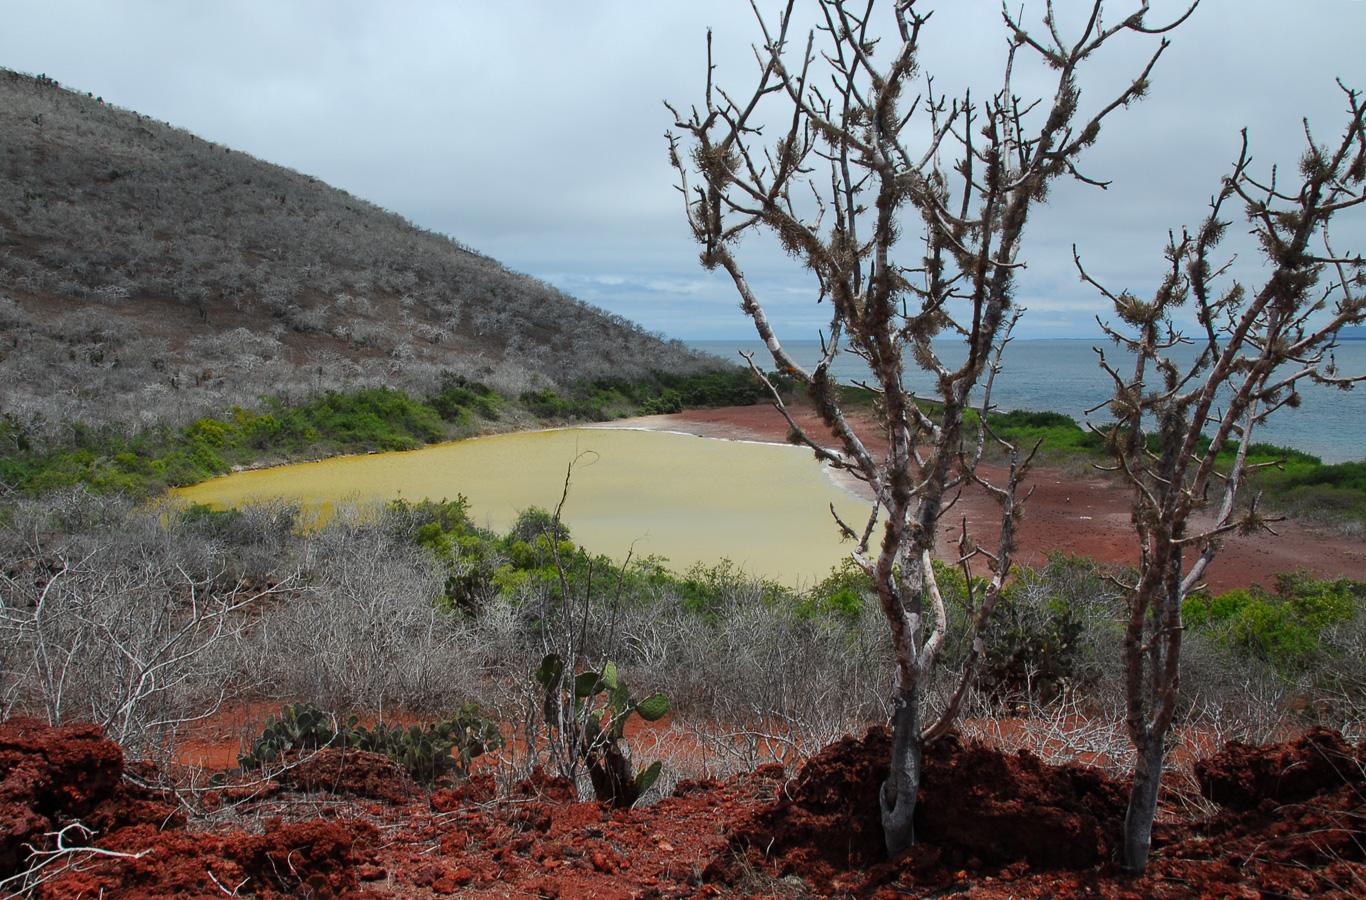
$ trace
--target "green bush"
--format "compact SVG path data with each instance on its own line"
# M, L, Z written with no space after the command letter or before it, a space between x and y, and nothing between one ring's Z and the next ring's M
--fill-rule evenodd
M986 648L978 674L978 685L990 699L999 702L1023 698L1047 704L1065 692L1074 680L1079 643L1086 625L1067 593L1059 591L1048 570L1038 571L1019 569L1015 578L1003 591L997 603L994 617L987 630Z
M219 510L206 504L194 503L185 507L180 513L180 520L183 525L199 533L220 536L231 534L241 529L245 516L240 510L231 508Z
M639 412L643 415L652 415L673 414L682 412L685 407L682 395L672 388L664 390L660 396L646 400L639 406Z
M452 422L465 423L471 415L491 420L499 418L498 395L488 386L478 382L472 382L444 370L441 374L441 390L429 400L431 407L444 419Z
M1234 651L1252 654L1266 660L1282 670L1300 669L1309 665L1322 651L1321 639L1326 628L1354 619L1366 594L1366 583L1342 579L1324 582L1301 572L1278 574L1274 594L1259 586L1232 590L1216 596L1193 595L1184 602L1182 613L1186 627L1204 630Z
M473 614L481 607L496 588L494 578L503 562L495 536L475 527L468 515L468 501L462 494L455 500L425 500L415 503L397 499L386 505L386 513L399 535L415 545L428 549L438 562L446 566L448 574L445 581L442 602L447 608Z
M549 511L537 506L532 506L520 511L512 527L507 535L507 541L529 543L542 536L546 536L558 542L563 542L571 540L569 528Z
M789 593L786 588L774 582L746 574L729 559L724 559L709 566L700 562L693 565L674 585L681 598L681 606L690 613L706 621L715 621L724 613L727 605L740 597L750 598L767 607L772 607Z
M832 569L831 573L798 601L794 611L800 620L835 619L847 626L856 625L868 608L874 592L872 580L852 559L846 558L838 568Z

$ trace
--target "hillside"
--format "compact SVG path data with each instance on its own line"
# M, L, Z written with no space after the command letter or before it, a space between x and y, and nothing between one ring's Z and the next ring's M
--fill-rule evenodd
M304 174L267 163L49 80L0 69L0 384L0 412L31 427L65 421L181 424L207 412L270 393L292 403L324 391L383 385L428 392L444 371L488 384L505 393L602 376L640 377L653 369L685 373L725 367L726 363L687 350L471 250Z

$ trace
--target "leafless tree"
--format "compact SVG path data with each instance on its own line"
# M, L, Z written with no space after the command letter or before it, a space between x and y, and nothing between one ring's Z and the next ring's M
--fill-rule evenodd
M242 669L266 673L272 682L265 689L281 699L306 697L330 710L362 709L384 717L398 710L424 715L442 712L470 697L471 685L478 681L477 644L464 621L441 610L435 602L441 591L441 573L431 555L399 540L384 512L362 506L342 505L325 528L310 536L306 543L308 587L298 597L265 610L243 647Z
M968 690L983 647L983 635L1007 573L1024 475L1033 454L1004 444L1010 465L1002 483L989 485L977 467L987 441L991 383L1018 312L1012 296L1026 220L1056 178L1070 177L1097 184L1077 170L1079 156L1097 139L1104 118L1143 96L1165 39L1135 78L1115 96L1083 115L1078 77L1084 62L1118 35L1160 35L1191 14L1159 28L1146 25L1147 1L1116 24L1107 24L1096 1L1076 40L1065 39L1049 2L1041 40L1004 8L1005 50L998 88L950 100L916 62L930 15L912 0L897 0L877 19L872 1L817 0L817 28L793 47L794 0L789 0L774 26L754 7L764 39L755 49L761 71L755 89L741 96L716 86L709 57L704 104L684 114L670 106L687 146L672 132L669 150L704 266L727 272L776 366L803 386L830 435L807 434L793 422L794 437L830 464L864 481L876 499L866 524L839 523L860 566L873 580L893 638L898 674L891 770L880 797L887 849L895 853L914 842L913 817L924 746L948 730ZM962 541L961 564L982 557L994 573L983 591L969 593L965 617L971 645L945 707L932 719L920 707L950 621L930 563L946 501L970 482L990 491L1002 504L1001 529L994 553ZM802 367L784 348L736 254L742 235L768 231L812 274L831 310L821 358L813 368ZM852 352L869 363L885 453L874 448L847 419L830 366L840 352ZM1016 66L1033 57L1055 74L1055 88L1048 98L1022 99L1014 89ZM908 366L928 372L936 386L932 398L918 398L904 383ZM934 339L960 340L966 352L962 363L947 363ZM897 262L898 238L913 228L921 239ZM765 140L765 127L778 128L775 140Z
M1366 112L1359 92L1345 89L1350 121L1336 144L1317 144L1305 122L1308 148L1299 164L1300 183L1287 187L1274 167L1267 181L1253 177L1245 130L1242 151L1211 203L1211 214L1194 234L1172 235L1166 253L1169 269L1151 301L1107 291L1078 268L1113 304L1121 325L1102 324L1110 338L1133 357L1128 375L1101 353L1101 364L1116 386L1109 407L1117 421L1105 441L1115 469L1132 488L1133 518L1141 557L1133 580L1126 583L1127 617L1124 644L1127 729L1137 755L1126 822L1124 865L1138 873L1146 866L1164 759L1165 738L1176 716L1181 659L1183 599L1198 587L1225 534L1237 529L1249 534L1268 527L1255 502L1240 512L1235 501L1254 466L1246 462L1255 428L1277 410L1298 405L1300 387L1310 383L1348 388L1366 376L1344 376L1335 369L1332 352L1339 329L1366 320L1366 273L1361 256L1335 252L1329 233L1330 220L1366 201ZM1266 278L1253 289L1228 276L1232 262L1217 267L1211 258L1227 229L1225 206L1241 202L1265 262ZM1195 326L1186 334L1177 318L1189 307Z
M171 546L150 515L125 518L123 529L94 529L70 536L46 535L39 530L5 534L13 554L0 575L0 637L8 647L0 657L0 702L5 710L41 710L51 725L77 720L94 721L134 757L153 755L172 746L175 733L190 722L211 714L232 690L243 686L228 679L226 647L240 638L247 623L246 610L291 587L288 576L256 589L227 575L222 560L211 554L200 560L190 542L180 547Z

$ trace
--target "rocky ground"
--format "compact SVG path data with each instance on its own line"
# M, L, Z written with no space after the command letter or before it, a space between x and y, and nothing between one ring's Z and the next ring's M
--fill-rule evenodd
M930 752L916 820L921 843L896 859L886 859L876 818L875 791L884 775L889 736L881 727L831 745L793 773L772 765L724 781L681 781L671 796L648 808L621 812L579 799L567 782L539 774L500 792L491 773L433 790L419 788L383 756L326 750L267 783L236 778L204 792L158 790L159 774L145 766L125 767L121 750L90 726L51 727L16 718L0 726L0 872L6 897L23 886L16 873L29 872L37 898L252 897L521 897L547 900L775 896L1039 898L1356 898L1366 895L1366 744L1350 747L1334 732L1314 729L1285 744L1261 747L1233 744L1195 765L1193 783L1173 785L1165 799L1148 874L1138 879L1120 873L1114 861L1126 797L1123 785L1084 765L1049 766L1027 753L1010 755L950 735Z

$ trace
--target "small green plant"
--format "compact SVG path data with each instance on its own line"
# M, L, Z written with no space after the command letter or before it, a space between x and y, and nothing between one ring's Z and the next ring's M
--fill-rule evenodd
M435 783L450 774L467 779L473 761L487 751L504 745L497 723L484 716L476 703L465 703L455 717L444 721L407 726L378 723L371 729L361 725L355 714L338 727L331 717L309 702L284 707L279 718L269 717L261 735L254 740L250 751L238 756L241 768L258 768L281 762L291 754L335 747L379 753L394 760L420 783Z
M649 722L659 721L669 710L668 698L658 693L637 701L632 698L629 687L612 662L607 662L601 670L570 674L561 656L552 653L545 656L534 676L545 692L545 708L550 726L580 749L598 800L619 809L629 809L656 781L663 770L660 760L633 773L624 735L626 721L634 713Z

